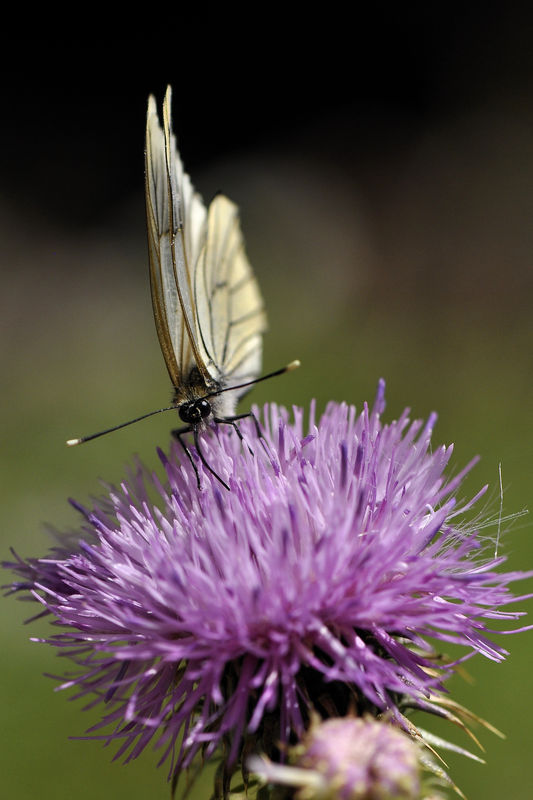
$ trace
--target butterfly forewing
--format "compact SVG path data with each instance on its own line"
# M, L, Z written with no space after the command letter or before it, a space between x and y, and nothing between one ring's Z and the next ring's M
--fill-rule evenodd
M183 169L170 124L170 89L168 89L163 107L163 129L160 124L154 98L149 98L146 140L146 193L152 298L158 336L171 379L178 392L185 394L191 374L200 375L207 389L214 383L221 387L257 378L261 367L262 334L267 324L260 292L245 254L237 207L223 195L216 196L207 211Z
M171 379L176 388L182 387L194 366L205 379L209 376L197 344L197 322L193 296L194 267L205 238L206 210L199 196L194 190L188 177L184 173L170 126L170 90L167 90L164 106L164 130L160 126L154 98L149 98L146 138L146 197L151 286L155 321L160 343Z

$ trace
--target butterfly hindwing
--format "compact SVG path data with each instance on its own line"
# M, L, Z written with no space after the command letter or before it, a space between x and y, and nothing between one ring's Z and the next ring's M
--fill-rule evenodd
M237 207L223 195L219 195L212 201L208 212L206 242L200 256L195 275L195 297L201 341L208 360L219 373L225 383L240 383L258 376L261 366L262 334L266 326L266 317L258 286L245 253Z

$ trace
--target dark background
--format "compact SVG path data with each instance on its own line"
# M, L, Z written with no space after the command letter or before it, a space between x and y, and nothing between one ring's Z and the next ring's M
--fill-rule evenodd
M143 192L143 145L146 98L153 91L161 102L167 82L173 85L174 126L186 168L207 201L220 189L239 204L248 252L263 290L271 323L265 342L265 370L300 357L301 371L258 386L251 399L306 405L315 396L321 407L331 398L360 404L373 396L380 375L388 381L388 421L409 405L416 417L439 411L435 444L456 442L455 471L478 452L483 459L464 487L468 495L488 481L493 489L484 516L494 518L499 512L498 463L502 464L505 516L531 505L533 436L530 421L533 393L531 306L533 298L533 9L517 4L384 4L306 9L258 7L246 11L157 7L124 11L118 26L110 20L110 9L73 9L58 17L49 9L6 23L1 81L4 111L0 147L0 205L2 460L3 558L12 544L24 556L45 554L50 541L41 523L49 521L61 529L77 523L65 499L98 493L98 477L118 481L134 451L155 466L155 446L167 444L170 418L157 417L82 448L69 451L62 442L161 406L169 397L168 379L153 327L148 285ZM169 797L164 773L148 753L128 769L108 764L112 753L93 743L68 741L68 735L80 735L94 718L66 700L41 673L62 671L55 654L27 639L48 632L44 623L21 627L28 609L7 598L1 614L4 642L2 775L7 794L18 799L88 797ZM478 729L487 753L487 766L450 758L452 773L469 798L529 798L531 633L505 639L512 656L501 666L479 659L468 663L472 684L460 677L451 685L455 696L507 733L505 742ZM526 569L533 564L530 523L523 516L504 537L500 549L509 555L510 568ZM439 731L470 748L460 731Z

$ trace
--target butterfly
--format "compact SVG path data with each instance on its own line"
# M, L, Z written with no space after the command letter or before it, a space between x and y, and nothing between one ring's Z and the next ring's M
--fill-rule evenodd
M67 441L68 446L79 444L163 411L176 409L184 426L172 431L173 436L179 441L191 463L200 488L199 472L183 437L192 432L197 454L206 469L229 490L227 483L213 470L202 453L199 436L212 425L224 423L232 426L242 440L237 421L249 415L253 418L259 437L262 431L252 413L236 414L237 401L254 383L297 368L300 362L294 361L281 369L260 377L262 354L262 337L266 327L266 316L260 290L245 252L237 206L222 194L216 195L207 209L193 186L180 158L171 124L171 89L169 85L164 99L162 125L159 118L154 97L149 98L146 124L145 185L151 294L158 338L173 388L172 404L93 435Z

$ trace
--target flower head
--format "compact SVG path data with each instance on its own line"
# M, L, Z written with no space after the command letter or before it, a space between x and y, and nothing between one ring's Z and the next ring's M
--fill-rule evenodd
M300 800L418 800L421 798L419 747L405 732L383 721L378 721L371 717L357 718L349 717L333 718L318 724L313 722L303 741L290 751L292 766L277 765L255 756L250 759L249 766L270 783L288 785L299 789L295 795Z
M80 531L47 557L7 564L23 578L11 588L31 592L64 630L45 640L65 652L78 664L77 673L62 684L105 705L102 721L91 731L120 743L118 754L134 759L153 738L162 748L162 761L172 754L171 771L177 774L201 748L208 757L225 740L228 766L238 762L244 737L267 752L304 734L314 709L323 716L388 712L398 716L403 703L424 706L451 670L435 660L427 638L463 645L465 656L477 652L497 661L505 656L503 648L489 641L487 624L520 616L501 609L513 600L507 585L521 575L494 571L502 560L491 557L477 531L456 521L484 491L458 509L455 495L470 464L452 480L443 476L453 448L429 449L435 417L410 423L407 410L397 421L383 425L384 387L381 382L372 412L332 402L316 425L313 408L306 433L301 409L294 409L294 421L276 405L265 407L262 423L264 439L258 440L253 425L242 424L245 448L233 430L220 427L202 442L207 461L232 489L229 493L199 464L202 492L188 460L181 464L177 443L161 459L166 475L164 482L141 466L89 510L75 504L86 520Z

